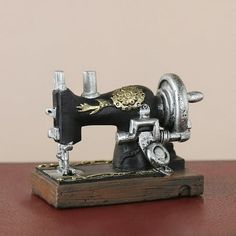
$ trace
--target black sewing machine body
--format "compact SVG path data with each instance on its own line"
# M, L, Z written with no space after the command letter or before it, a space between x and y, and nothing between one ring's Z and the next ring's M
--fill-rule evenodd
M63 91L57 90L53 90L53 106L58 111L54 120L54 127L58 127L60 131L60 139L55 141L65 145L72 142L74 145L81 140L81 129L83 126L98 125L111 125L116 126L118 131L128 132L130 127L130 120L139 117L139 106L146 103L150 108L150 117L159 119L161 122L163 118L163 112L157 105L162 103L159 101L160 97L155 96L151 90L143 86L135 85L127 86L111 92L103 94L95 98L87 98L75 95L69 88ZM145 157L137 142L128 142L130 143L116 144L115 146L113 158L113 168L121 170L141 170L150 169L151 165ZM116 106L114 99L114 95L120 91L124 94L134 90L139 91L140 99L140 104L135 104L133 100L135 95L131 93L130 98L131 102L127 102L127 105L123 106L123 108L119 107L119 101ZM171 155L171 160L176 157L172 144L166 144L165 146ZM139 132L150 131L152 127L148 125L140 128ZM88 108L83 110L83 106Z
M49 137L54 139L59 144L57 156L59 160L59 169L63 175L69 175L74 174L69 165L69 152L77 142L81 141L81 130L83 126L94 125L113 125L117 127L116 142L113 158L113 168L122 171L134 171L152 169L152 168L165 175L170 175L173 171L168 165L176 156L172 142L177 141L181 142L186 141L190 138L190 132L191 126L188 119L188 103L200 101L203 97L200 92L192 92L188 93L182 81L177 75L171 74L165 74L160 80L157 91L155 95L151 90L143 86L137 85L126 86L100 95L97 91L95 72L84 72L84 90L81 96L75 95L71 90L66 87L63 73L59 71L55 73L53 95L53 108L47 109L47 113L53 117L54 121L54 127L49 130Z
M80 96L75 95L71 90L67 89L63 91L53 90L53 107L56 107L57 111L58 111L55 119L54 120L54 127L58 127L60 130L60 139L55 141L63 144L67 144L71 142L75 144L81 140L81 129L83 126L98 125L111 125L116 126L119 131L129 131L129 120L139 117L139 107L132 107L132 105L127 105L126 109L123 109L116 107L112 99L111 99L114 93L114 91L100 95L99 97L93 98L91 99ZM157 98L150 89L142 86L128 86L121 88L127 91L131 88L137 88L144 93L144 98L141 102L147 104L150 108L151 112L150 116L159 119L161 118L160 110L158 113ZM80 110L78 107L84 104L88 104L88 110ZM103 102L104 105L98 106Z
M48 136L57 142L57 152L58 164L43 164L38 166L32 176L32 191L56 207L62 208L114 204L126 202L134 202L185 196L197 196L203 194L203 176L188 172L185 168L184 159L177 156L173 146L173 142L186 142L190 137L191 124L188 117L188 104L202 100L203 96L201 92L187 92L182 80L176 74L166 74L162 76L158 85L156 94L146 87L138 85L126 86L101 95L97 91L95 72L84 72L84 91L79 97L66 87L63 72L57 71L54 76L53 101L53 107L46 110L47 114L53 118L53 128L49 129ZM83 127L89 125L112 125L117 127L113 158L109 161L82 161L70 164L69 159L69 153L75 144L81 141L82 137L81 131Z

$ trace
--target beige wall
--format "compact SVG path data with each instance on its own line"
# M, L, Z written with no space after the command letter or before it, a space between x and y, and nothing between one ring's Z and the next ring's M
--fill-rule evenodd
M195 159L236 159L235 123L236 113L235 109L236 95L236 0L197 0L193 1L185 0L174 1L162 0L82 0L47 0L42 1L28 0L0 0L0 47L1 89L0 97L1 113L1 125L0 134L1 150L0 161L5 162L22 161L51 161L55 160L56 143L46 137L47 129L52 126L52 120L44 114L45 107L51 107L52 74L54 70L61 69L65 71L67 86L79 95L82 90L82 71L87 70L96 70L98 77L98 87L100 92L106 92L124 85L139 84L149 87L155 92L160 76L167 72L173 72L181 76L189 90L200 90L204 92L205 99L202 103L191 104L190 113L193 127L191 141L176 145L177 153L188 160ZM115 127L88 127L83 129L83 142L76 145L72 155L72 160L99 159L112 159Z

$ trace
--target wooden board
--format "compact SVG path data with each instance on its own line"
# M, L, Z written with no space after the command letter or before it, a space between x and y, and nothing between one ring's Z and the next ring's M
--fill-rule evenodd
M50 164L50 165L38 167L32 174L32 192L42 198L50 204L57 208L82 207L133 202L148 201L160 199L166 199L187 196L197 196L203 194L203 185L204 179L202 175L192 173L185 169L176 171L172 176L161 177L156 173L152 171L143 171L134 173L112 172L111 164L109 163L98 163L82 165L77 165L78 169L89 172L84 178L58 178L56 169L56 165ZM99 173L101 174L90 174L93 173Z

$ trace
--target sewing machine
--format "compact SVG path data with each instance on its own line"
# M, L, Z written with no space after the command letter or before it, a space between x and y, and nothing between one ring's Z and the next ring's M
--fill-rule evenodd
M142 201L180 196L193 196L203 194L203 176L187 173L184 164L184 159L177 156L174 150L173 142L184 142L190 139L191 125L188 117L189 103L194 103L202 100L204 95L200 92L187 92L184 83L176 74L164 74L160 80L155 94L149 89L143 86L137 85L126 86L101 95L97 90L96 72L87 70L83 75L83 92L79 97L66 87L63 71L56 71L54 75L53 100L53 107L46 109L46 113L53 118L54 127L48 130L48 137L57 142L57 152L58 164L43 164L38 166L33 176L33 192L57 207L68 207L98 205L138 201ZM117 127L115 148L112 161L81 162L69 164L69 153L75 144L82 140L81 127L89 125L113 125ZM146 197L148 185L163 186L158 193L149 190L150 197ZM53 182L54 190L58 194L48 197L41 188L51 188ZM68 186L76 192L80 200L73 201L68 193ZM127 188L131 188L137 184L137 189L131 193ZM118 191L120 197L114 197L111 192ZM106 195L101 194L98 189L106 189ZM67 197L61 200L58 196L59 192ZM111 182L117 186L117 190L110 186ZM85 189L91 194L84 194ZM39 187L39 178L42 183ZM138 197L134 194L139 192ZM144 180L145 185L141 187Z

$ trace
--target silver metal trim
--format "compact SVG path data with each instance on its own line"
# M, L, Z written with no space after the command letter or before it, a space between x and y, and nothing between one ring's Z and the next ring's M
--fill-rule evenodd
M48 137L51 138L52 138L57 141L60 139L60 135L59 128L56 128L54 127L48 130Z
M202 92L196 91L192 91L187 93L188 98L188 102L191 103L195 103L200 101L203 100L204 96Z
M159 143L152 143L147 147L146 154L148 159L154 168L157 168L164 165L168 165L170 161L170 155L166 148L161 144Z
M83 73L83 93L80 95L83 97L88 98L90 99L99 97L100 95L97 91L97 85L96 72L94 71L86 71L84 72Z
M143 104L140 108L139 112L140 118L141 119L146 119L150 117L150 108L147 104Z
M53 90L56 90L63 91L67 89L65 82L65 78L64 73L63 71L56 71L54 72L53 81L54 81Z
M162 126L169 130L172 133L182 133L186 132L188 135L188 130L190 129L189 124L189 116L188 112L189 108L189 103L193 103L201 101L204 98L203 93L197 91L187 92L186 88L183 82L180 77L174 74L168 73L170 74L164 74L161 78L159 83L157 92L156 96L160 97L162 102L162 106L161 112L165 113L161 121ZM187 139L187 137L180 139L183 140Z
M46 108L45 113L50 116L54 118L56 118L56 108L55 107L53 108Z
M184 84L181 79L177 75L168 73L170 74L165 74L161 77L158 88L157 95L161 96L164 103L165 117L168 119L165 119L165 126L169 126L168 127L171 132L183 132L187 129L188 117L188 100L187 91Z
M69 150L70 152L73 148L73 144L72 142L66 145L60 144L58 144L57 154L56 155L58 159L59 163L59 165L58 170L60 174L65 175L72 175L76 173L75 169L71 168L69 164Z

